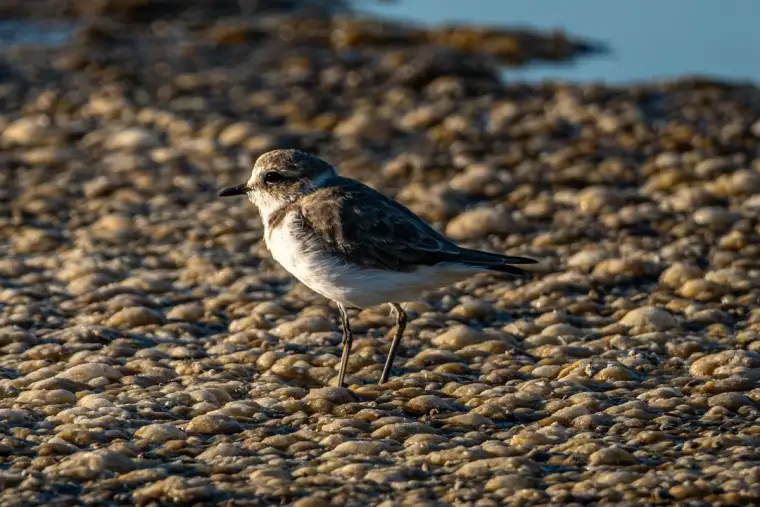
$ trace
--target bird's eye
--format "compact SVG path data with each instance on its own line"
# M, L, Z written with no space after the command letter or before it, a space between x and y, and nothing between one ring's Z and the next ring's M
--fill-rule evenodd
M284 176L280 173L275 171L269 171L264 176L264 182L267 184L274 184L280 182L284 180Z

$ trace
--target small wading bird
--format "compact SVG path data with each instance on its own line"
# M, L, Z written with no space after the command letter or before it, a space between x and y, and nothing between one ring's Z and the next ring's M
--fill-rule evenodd
M396 318L396 329L380 380L381 384L387 381L408 318L400 303L416 300L421 293L446 286L478 273L497 272L520 276L529 274L513 265L537 263L534 259L501 255L459 247L428 225L405 206L356 180L339 176L335 167L315 156L296 150L274 150L261 155L257 160L247 183L223 189L219 196L246 195L256 205L263 221L265 242L274 259L306 286L336 303L340 311L343 335L343 348L337 384L343 386L353 338L346 309L367 307L389 303Z

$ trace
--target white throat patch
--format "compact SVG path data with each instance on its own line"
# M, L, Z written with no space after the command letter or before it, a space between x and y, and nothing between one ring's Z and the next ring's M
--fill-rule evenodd
M292 202L302 195L308 194L318 189L323 187L333 178L337 175L336 171L334 170L324 172L311 181L309 185L302 189L300 194L287 197L277 197L267 192L250 192L249 199L257 208L266 227L271 215Z

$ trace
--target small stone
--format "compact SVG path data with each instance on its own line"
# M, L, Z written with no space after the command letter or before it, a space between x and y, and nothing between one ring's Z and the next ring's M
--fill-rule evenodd
M696 211L693 216L694 221L698 224L711 227L729 227L738 220L739 216L722 207L705 207Z
M137 327L152 325L160 325L165 323L165 319L160 313L148 308L140 306L135 306L121 309L110 317L106 323L107 326L125 329L129 329Z
M170 309L167 313L167 319L178 320L189 322L196 322L202 319L205 313L203 305L199 303L187 303L178 305Z
M122 243L135 239L139 234L133 219L129 216L121 213L110 213L99 218L91 227L93 235L98 238L104 240L114 243Z
M112 366L102 363L84 363L70 368L58 374L57 377L83 383L87 383L97 378L102 377L112 381L122 378L122 373Z
M683 484L677 484L669 488L668 492L675 500L684 500L690 498L703 498L708 492L708 488L699 486L693 482L690 481Z
M723 407L733 411L735 411L744 406L753 405L752 401L748 396L735 392L728 392L711 396L708 401L708 406L713 407Z
M493 306L483 301L477 300L469 301L459 304L450 311L451 316L458 319L469 320L475 320L484 318L493 312Z
M661 273L659 280L661 284L671 288L676 289L680 287L690 280L691 280L703 277L703 272L695 266L680 262L676 262Z
M621 447L616 446L612 446L596 451L589 456L589 464L592 466L615 465L621 465L621 466L634 464L636 460L633 455Z
M0 409L0 420L13 424L18 424L26 422L30 418L32 414L30 411L18 409Z
M696 360L690 367L689 371L691 375L698 377L708 376L717 377L727 377L741 373L749 369L760 367L760 355L742 350L727 350L720 352L704 356Z
M188 478L174 475L148 485L136 490L133 494L135 501L142 505L155 501L162 503L174 503L189 504L207 501L214 497L215 489L207 479L198 477Z
M506 475L501 475L493 477L486 482L485 489L488 491L504 490L515 491L533 487L533 482L532 478L519 475L520 474L508 474Z
M159 443L171 440L184 440L187 438L187 434L179 428L170 424L164 423L153 423L139 428L135 433L136 437L148 440L155 443Z
M676 319L666 310L661 308L647 306L634 309L627 313L621 321L621 324L642 330L655 331L660 331L674 328L678 326Z
M26 164L35 165L48 165L61 164L67 162L76 158L78 154L75 150L52 147L41 147L25 151L20 157Z
M20 145L24 146L36 144L46 135L50 128L50 119L44 115L23 117L11 123L3 128L1 138L4 143L8 145Z
M237 146L241 145L257 131L251 124L244 122L238 122L230 125L220 132L218 139L220 144L224 146Z
M279 325L272 330L275 334L285 339L292 339L304 333L312 333L330 331L334 331L334 326L327 320L321 317L309 316L304 316L293 321L284 323Z
M638 377L634 372L621 365L610 365L605 367L593 376L594 378L601 381L619 381L634 380Z
M293 503L291 507L329 507L330 504L325 500L317 497L312 496L312 497L301 498Z
M312 389L306 396L307 399L322 399L337 405L354 402L357 401L357 397L351 391L346 388L340 387L323 387L325 388Z
M453 416L446 419L446 424L454 426L468 426L476 428L483 426L493 426L494 422L490 419L482 415L470 412L472 413L462 414Z
M601 262L610 256L609 252L599 249L587 249L579 252L570 257L567 262L568 266L569 267L581 270L587 272L591 271Z
M95 394L91 394L82 397L78 400L77 405L78 406L94 410L105 408L114 407L113 403L103 396Z
M536 473L540 470L540 466L534 461L530 459L522 457L499 457L476 460L463 465L456 471L456 475L462 477L479 477L499 475L505 475L505 472L518 472L523 476L530 476Z
M242 457L246 455L246 451L238 444L228 443L223 442L211 447L210 447L196 457L196 460L201 461L210 462L221 458Z
M370 456L375 456L389 447L386 443L380 441L368 440L352 440L340 444L332 451L338 454Z
M490 339L485 334L467 326L457 325L450 328L434 338L431 342L436 346L448 350L458 350L466 346L481 343Z
M428 413L432 410L436 410L440 412L452 411L452 403L444 399L434 395L421 395L412 399L407 402L407 406L412 410L419 413Z
M620 195L611 188L598 186L591 186L581 191L577 196L576 200L579 210L587 214L596 214L608 207L617 207L622 203L622 199Z
M18 396L16 401L19 403L25 403L37 405L46 405L73 404L77 402L77 398L74 393L61 389L57 389L53 390L36 390L22 391Z
M81 467L86 469L95 475L99 475L105 471L120 473L128 472L134 470L136 466L135 462L130 458L121 453L103 449L94 451L73 454L60 464L62 471L70 470L73 472L75 468Z
M492 234L501 235L505 235L516 232L517 228L514 220L511 215L506 209L499 207L483 207L466 211L460 214L449 222L445 230L447 236L455 240L463 241L481 238Z
M537 446L548 445L552 443L552 439L548 436L534 431L521 431L520 433L512 437L510 444L517 447L522 446L528 446L533 447Z
M38 447L38 455L43 456L59 455L61 456L73 454L79 451L78 447L58 437L55 437L48 440L43 444Z
M705 279L689 279L677 290L678 294L686 298L702 302L716 301L726 294L727 288L721 285Z
M406 423L395 423L387 424L379 428L372 433L372 438L388 438L401 441L412 435L423 433L435 433L434 429L428 425L416 422L410 422Z
M158 146L160 142L157 135L146 129L138 127L129 127L115 133L109 138L105 144L107 148L116 150L123 149L131 150L133 149L150 148Z
M61 232L55 229L43 229L24 227L18 234L14 234L12 240L14 251L19 254L28 254L48 252L57 248L61 245L63 238Z
M190 421L187 426L187 431L191 433L196 433L210 435L239 433L243 428L238 422L226 415L222 414L206 414L197 416Z
M474 164L467 167L465 171L454 176L449 182L449 186L453 189L467 195L484 197L500 195L505 189L505 184L500 178L500 173L492 167L482 164Z
M606 472L596 475L594 480L596 484L609 487L614 487L620 484L629 484L640 478L642 474L628 471L614 471L610 472Z
M571 325L563 323L557 323L548 326L542 330L541 334L546 336L559 337L579 337L585 334L581 330Z
M563 367L560 365L544 365L534 368L530 373L535 377L551 379L555 379Z

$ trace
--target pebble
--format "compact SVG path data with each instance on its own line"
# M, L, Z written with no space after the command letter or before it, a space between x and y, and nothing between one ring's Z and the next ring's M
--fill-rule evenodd
M538 464L531 459L519 457L508 457L506 458L490 458L473 461L462 465L456 472L457 476L468 478L497 475L504 472L519 472L521 475L525 473L536 473L540 468Z
M196 322L202 319L205 313L203 306L199 303L187 303L185 304L177 305L169 310L166 315L168 319L191 322Z
M155 147L159 145L159 141L158 136L148 130L137 127L129 127L115 133L106 141L106 148L117 150L121 149L132 150L150 148Z
M425 424L416 422L402 422L384 425L372 433L372 438L385 438L402 441L409 437L409 436L421 433L435 433L435 431L429 426Z
M470 345L482 343L488 339L486 335L469 327L460 325L456 325L451 327L433 339L433 344L438 347L449 350L458 350Z
M255 133L255 127L249 123L239 122L230 125L220 132L219 137L219 142L224 146L237 146L242 144Z
M711 407L722 407L731 410L737 410L742 407L748 405L753 405L752 399L740 393L734 392L728 392L711 396L708 401L708 405Z
M307 400L311 398L325 400L337 404L341 404L353 402L356 398L351 391L345 388L337 387L326 387L324 388L310 390L306 396Z
M208 435L237 433L242 431L242 426L236 421L228 416L221 414L205 414L194 417L187 425L186 431L190 433L195 433Z
M187 437L185 432L179 428L173 425L164 423L155 423L140 427L135 433L135 436L152 442L159 443L171 440L185 440Z
M111 381L120 379L123 375L119 370L109 365L102 363L86 363L71 367L58 374L57 377L83 383L87 383L99 377L104 377Z
M159 313L149 308L137 306L133 307L123 308L114 314L106 321L106 325L113 327L127 329L152 325L159 325L165 322L164 317Z
M103 449L93 451L76 453L71 455L62 462L59 467L59 472L61 475L88 476L98 476L105 472L109 472L122 473L134 470L137 466L131 458L118 452Z
M444 412L451 411L453 408L452 404L448 401L435 395L420 395L407 402L407 406L412 410L422 413L427 413L433 410L440 412Z
M760 355L742 350L727 350L722 352L706 355L699 358L692 363L689 369L689 373L696 377L725 377L746 372L750 369L760 367Z
M738 220L739 216L737 214L720 207L707 207L696 210L693 216L694 220L697 224L713 227L728 227Z
M206 501L212 499L216 491L207 479L198 477L188 478L177 476L171 476L166 478L144 486L136 490L133 495L136 501L142 504L146 504L153 501L177 503L189 503Z
M348 441L340 444L332 451L339 454L344 454L366 456L376 455L388 448L388 445L381 442L370 440L357 440L353 441Z
M665 309L653 307L641 307L630 311L626 314L620 322L624 325L642 330L659 331L671 329L678 326L677 320Z
M506 490L512 492L516 492L520 490L528 489L533 486L533 480L528 477L522 476L518 474L509 474L505 475L501 475L493 477L486 483L485 488L487 491Z
M691 280L702 278L704 276L702 271L695 266L678 262L669 267L661 274L659 279L661 284L674 289L678 289Z
M25 403L37 405L48 405L71 404L76 403L77 399L75 394L69 391L61 389L45 390L35 390L30 390L21 392L16 399L18 403Z
M4 127L0 138L4 144L12 146L13 145L29 146L39 142L45 137L50 128L50 118L40 115L19 118Z
M318 317L310 317L302 317L293 321L281 324L272 330L273 332L285 339L289 339L294 338L304 333L312 333L326 331L332 331L334 328L332 324L324 318Z
M471 240L493 234L500 235L508 234L515 231L516 227L515 223L508 211L502 208L489 208L477 208L463 212L448 223L445 232L448 237L455 240Z
M627 451L617 446L611 446L594 452L589 457L589 465L594 466L622 466L635 464L636 460L635 457Z
M305 498L301 498L293 503L293 507L328 507L330 504L325 500L320 498L314 497L309 497Z

